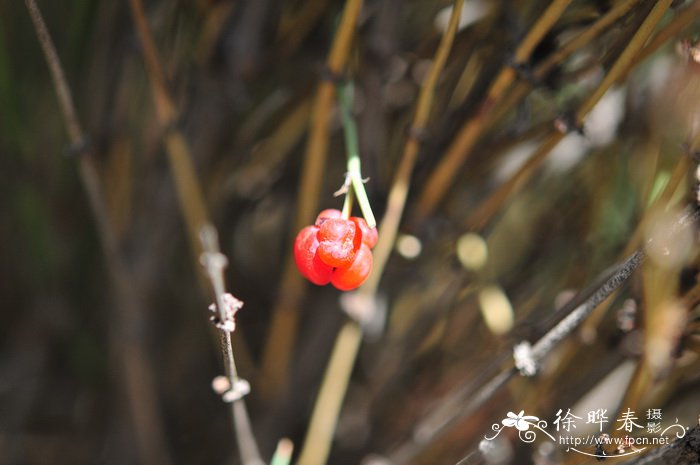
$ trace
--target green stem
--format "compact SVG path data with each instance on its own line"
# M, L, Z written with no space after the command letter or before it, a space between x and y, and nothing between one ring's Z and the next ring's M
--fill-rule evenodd
M291 440L284 438L279 441L276 450L272 459L270 465L290 465L293 449L293 445Z
M343 206L341 214L341 218L345 219L349 219L352 211L354 193L354 189L352 184L347 185L347 192L346 192Z
M351 82L346 81L338 85L338 95L340 111L344 130L347 156L347 174L350 178L352 189L349 189L348 196L354 195L357 200L365 220L370 228L376 227L376 221L373 213L364 187L364 183L361 172L361 164L359 154L359 148L357 130L356 124L352 116L351 112L353 96L353 87Z

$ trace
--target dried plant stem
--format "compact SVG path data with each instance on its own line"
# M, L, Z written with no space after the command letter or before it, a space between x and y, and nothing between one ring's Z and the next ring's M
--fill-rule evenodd
M670 5L673 0L660 0L654 6L644 21L630 40L627 46L620 55L602 81L588 98L583 103L576 114L576 123L579 125L583 124L583 120L609 88L629 69L639 51L643 48L645 43L650 36Z
M467 218L466 223L469 228L475 230L483 228L497 212L512 193L519 189L529 178L535 170L547 156L554 147L564 138L564 134L557 132L553 132L546 138L521 168L477 206Z
M362 330L356 322L348 322L340 330L326 370L321 388L317 398L307 434L298 461L298 465L324 465L327 461L336 425L342 404L362 338Z
M559 49L554 52L535 68L536 77L541 78L543 77L556 66L561 63L573 53L586 45L603 31L625 15L635 6L640 3L640 0L626 0L617 4L588 28L570 40Z
M534 78L534 82L544 79L551 70L556 66L560 64L572 54L583 47L587 45L598 35L630 11L641 0L625 0L614 7L584 31L574 37L540 63L534 70L533 74ZM495 110L491 121L498 119L509 109L515 107L525 96L532 86L533 82L522 80L517 83L515 87L501 102Z
M374 251L373 272L359 291L360 301L369 306L374 304L379 281L382 275L393 245L404 208L411 176L419 148L419 142L416 135L423 131L429 117L436 85L444 66L456 34L464 0L455 0L448 27L440 43L430 70L421 90L413 122L411 134L408 139L390 192L387 210L379 228L379 241ZM314 409L309 427L298 463L302 465L322 465L326 463L329 453L336 424L361 342L363 333L360 325L354 321L347 321L340 330L333 349ZM352 102L341 99L341 111L349 111ZM351 137L353 133L345 133Z
M497 393L518 371L511 367L502 371L481 387L476 390L457 388L453 394L448 394L442 404L424 419L418 423L412 440L400 447L394 455L397 463L407 463L426 446L438 437L448 431L450 426L474 412ZM571 300L582 301L580 305L573 307L564 318L546 333L531 349L531 365L535 372L539 363L554 347L573 331L587 315L628 279L631 274L641 263L645 253L637 251L607 276L600 285L583 298L578 296ZM499 359L498 366L503 365Z
M294 447L292 441L286 438L284 438L279 441L276 449L271 461L270 465L289 465L291 462L292 455Z
M413 170L420 147L419 135L425 131L432 107L435 89L448 57L458 28L459 18L464 2L455 0L451 18L438 49L429 72L422 86L418 99L416 110L406 143L389 193L386 210L380 225L378 242L373 252L373 272L362 288L362 292L373 295L375 294L385 266L391 253L396 237L406 202Z
M581 105L574 118L577 127L582 125L585 117L610 87L628 70L634 59L670 5L672 0L661 0L655 4L650 12L604 78L589 96ZM478 206L467 219L467 224L470 228L479 229L485 226L513 193L520 189L533 174L554 147L564 138L564 133L554 132L546 138L527 162Z
M503 67L492 83L479 109L474 116L465 123L428 179L424 188L420 195L416 209L416 221L420 222L430 214L441 200L453 182L459 170L469 155L486 125L489 120L489 116L495 105L501 100L516 77L516 71L513 66L508 65ZM516 50L513 60L515 65L526 64L536 46L557 21L572 0L554 0L530 30Z
M698 19L697 15L700 8L700 3L695 0L683 10L679 11L674 19L670 22L650 40L648 44L638 54L635 58L636 63L642 62L670 40L695 21Z
M554 327L550 330L532 346L532 357L536 365L558 344L576 328L580 325L583 320L599 305L621 286L644 261L646 257L646 253L641 249L636 251L621 264L616 270L584 303L577 307Z
M470 415L490 399L517 374L517 370L513 368L502 371L476 391L469 390L468 396L463 393L453 396L448 395L444 404L438 407L434 414L429 416L420 422L414 430L414 434L412 438L397 448L390 456L389 462L394 465L400 465L414 463L417 456L433 441L444 434L460 419Z
M129 4L143 50L150 83L153 91L154 102L159 122L165 133L164 140L174 178L179 201L183 212L193 252L198 256L203 252L220 256L215 229L208 224L206 207L187 142L174 125L177 114L171 97L167 89L165 78L145 14L141 0L130 0ZM238 442L240 454L245 465L259 465L264 463L261 458L254 438L244 401L240 398L231 402L231 408L235 434ZM234 359L230 332L222 329L221 343L226 375L234 390L238 379ZM216 294L217 306L221 312L225 306L222 300L224 293L223 266L217 270L207 269L211 282Z
M157 465L167 465L172 462L167 449L165 437L157 407L157 397L150 364L141 339L129 338L126 328L133 328L142 312L141 303L138 299L135 284L119 251L118 240L110 221L94 159L78 118L71 92L64 75L61 63L48 30L35 0L24 0L48 66L71 144L79 156L80 177L85 189L91 211L96 223L100 242L117 301L116 323L111 338L120 362L124 365L120 370L133 423L141 461L146 464Z
M224 299L226 291L223 271L227 263L227 259L219 250L218 234L214 226L206 223L200 231L200 236L203 253L201 259L210 281L216 297L216 306L219 313L219 321L225 321L230 318L224 313L227 305ZM230 403L234 429L243 465L264 465L260 455L242 394ZM230 331L224 328L219 328L222 354L226 376L231 390L235 390L240 382L236 368Z
M261 373L261 395L268 398L276 395L285 388L292 351L295 343L299 317L298 307L303 296L303 282L297 271L290 253L283 274L280 296L274 306L269 332L264 349ZM305 154L300 182L297 212L294 227L294 233L312 221L318 206L318 199L324 175L328 142L330 118L335 99L335 85L329 80L324 80L319 83L312 110L310 132ZM343 73L349 54L359 15L363 4L363 0L347 0L342 15L326 64L328 73L338 76Z

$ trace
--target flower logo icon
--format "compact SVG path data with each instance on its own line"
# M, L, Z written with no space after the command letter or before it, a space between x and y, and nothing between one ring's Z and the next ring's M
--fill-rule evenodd
M539 418L535 416L524 415L524 410L521 410L517 415L512 412L507 412L507 418L502 420L502 424L507 427L514 427L521 431L527 431L532 423L539 421Z

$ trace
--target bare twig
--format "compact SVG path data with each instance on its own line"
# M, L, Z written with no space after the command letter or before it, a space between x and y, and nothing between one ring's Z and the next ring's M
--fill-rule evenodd
M216 297L216 303L212 309L216 314L213 320L220 332L222 353L228 384L228 389L222 390L222 398L226 401L231 403L231 409L235 432L243 465L263 465L251 425L243 397L249 392L250 388L249 384L238 376L235 363L231 338L231 334L235 329L235 313L243 304L230 294L225 292L225 288L223 271L227 265L228 259L219 251L218 235L215 228L208 224L202 227L200 234L203 252L201 257L201 261L209 278Z

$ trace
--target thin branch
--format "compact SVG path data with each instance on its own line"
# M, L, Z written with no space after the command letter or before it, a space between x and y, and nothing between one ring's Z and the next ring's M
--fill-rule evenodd
M83 132L77 116L71 92L68 85L57 53L49 32L37 4L34 0L25 0L25 4L29 12L36 34L48 65L63 116L71 142L76 146L84 143L83 138Z
M263 465L265 461L261 459L243 397L251 390L249 384L238 376L233 353L231 334L235 329L235 314L244 304L225 291L224 270L228 262L227 258L219 250L218 234L214 226L207 224L200 231L203 252L201 258L201 262L208 276L215 294L216 302L212 310L216 313L214 320L221 336L221 347L228 386L228 390L222 390L222 398L231 404L232 419L242 461L244 465Z
M327 461L335 429L357 354L362 338L362 331L359 325L353 322L348 322L341 328L328 363L319 394L314 406L314 410L298 461L298 465L324 465Z
M424 133L430 114L437 84L448 57L458 29L459 21L464 1L454 1L452 14L446 30L434 58L433 63L421 89L413 121L409 133L388 197L386 210L379 228L379 235L378 242L373 252L374 257L373 272L363 286L362 291L369 294L375 294L385 266L392 251L406 202L413 170L420 147L420 134Z

